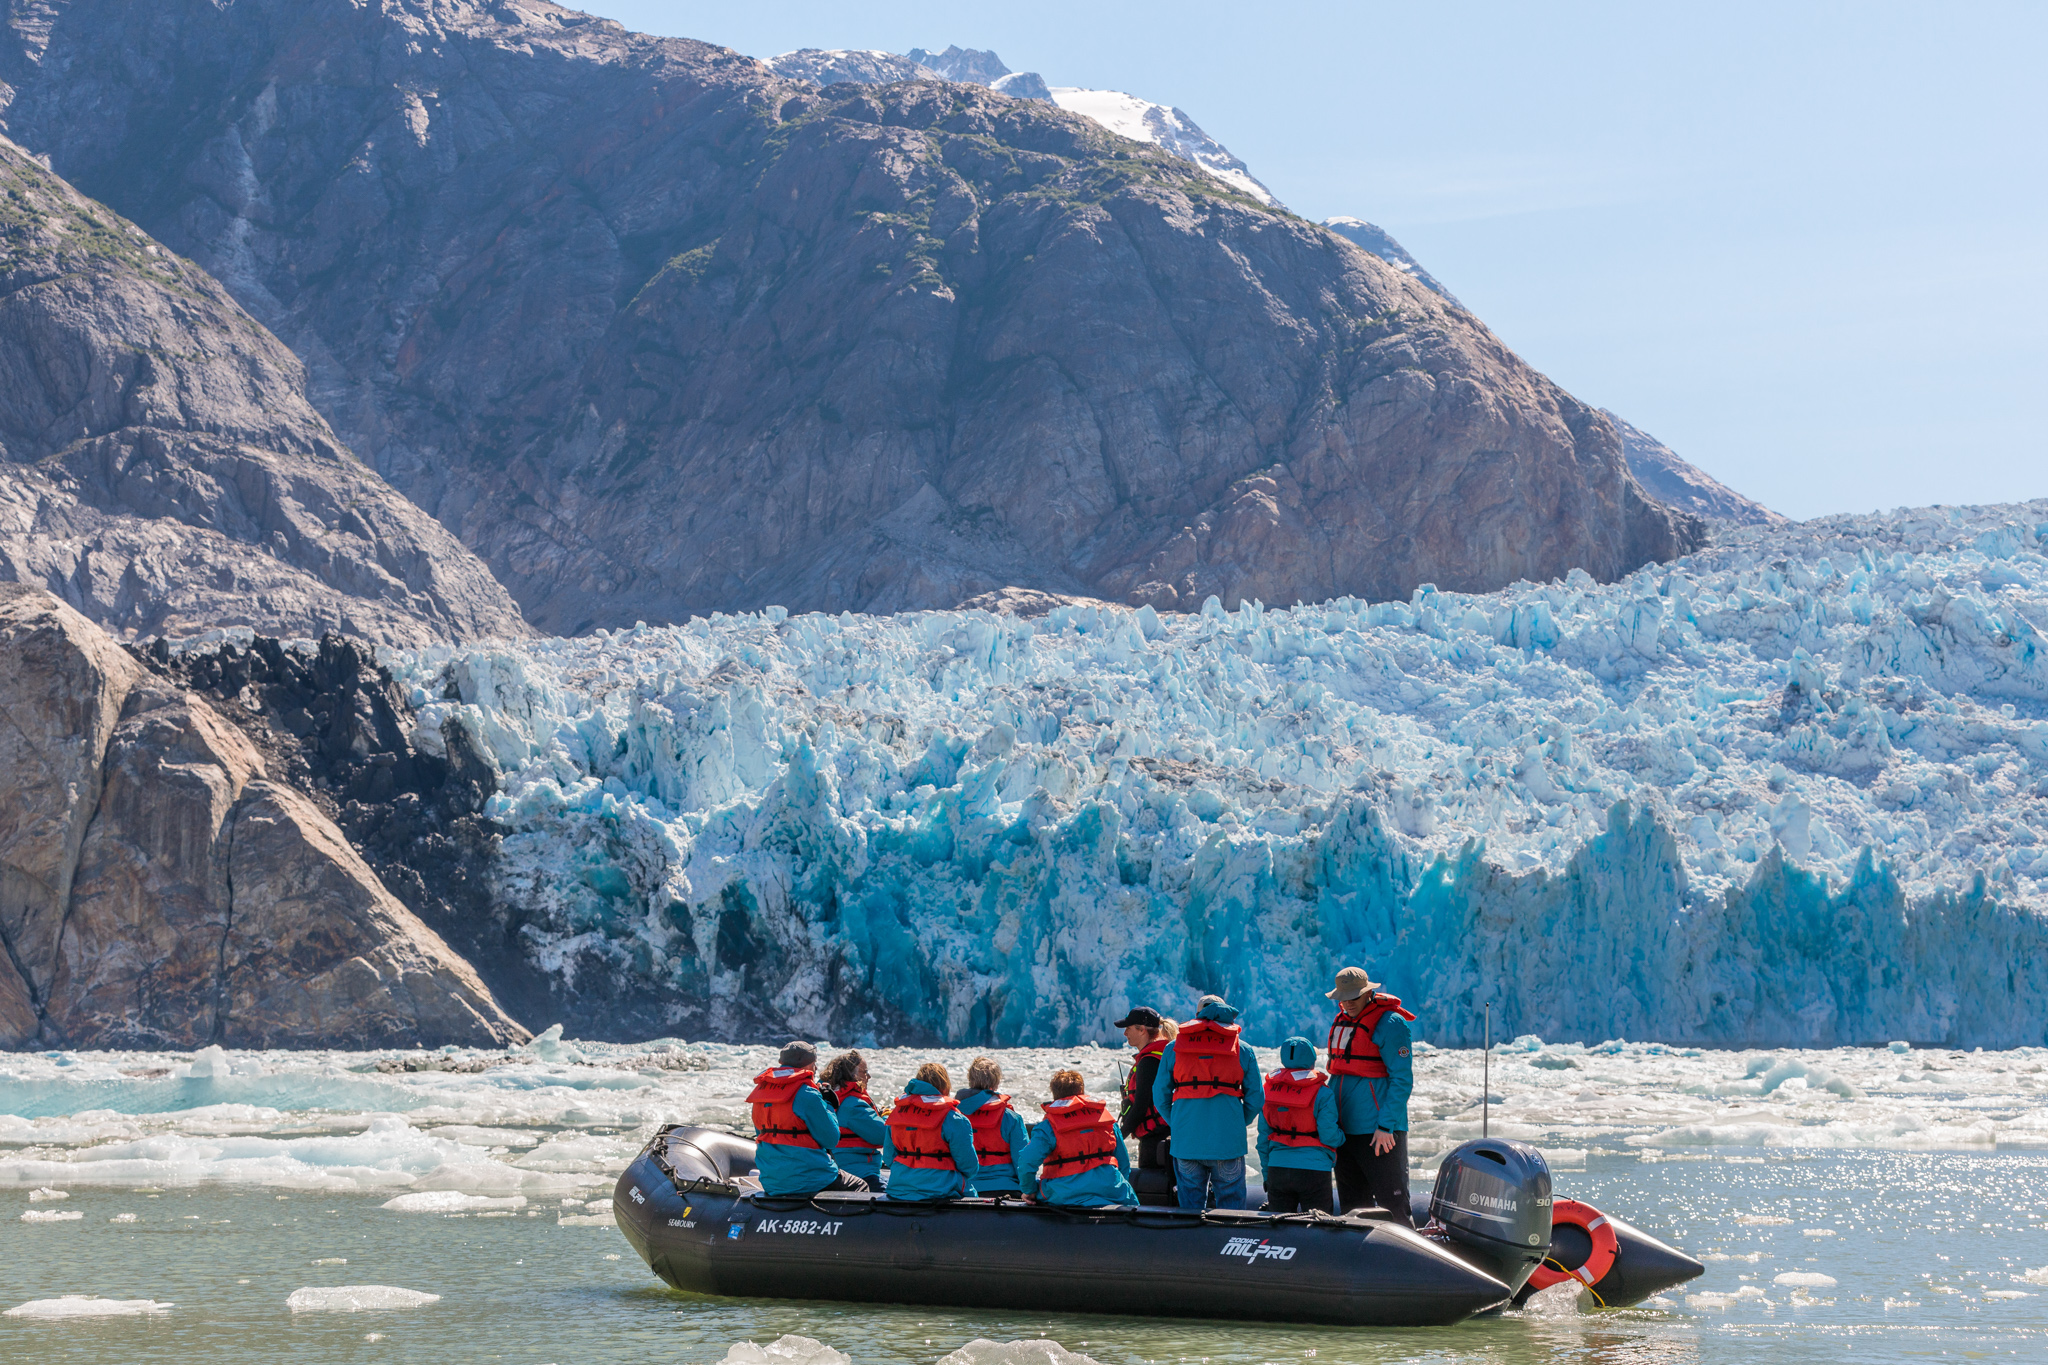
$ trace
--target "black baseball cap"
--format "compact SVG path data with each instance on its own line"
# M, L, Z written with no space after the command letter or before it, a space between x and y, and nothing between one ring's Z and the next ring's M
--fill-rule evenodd
M1147 1007L1135 1007L1122 1019L1116 1022L1114 1026L1120 1028L1140 1026L1158 1029L1162 1024L1162 1016L1156 1011Z

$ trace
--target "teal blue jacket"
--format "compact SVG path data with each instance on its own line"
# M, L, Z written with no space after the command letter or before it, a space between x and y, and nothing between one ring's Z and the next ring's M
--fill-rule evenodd
M1041 1181L1038 1174L1042 1164L1056 1152L1057 1138L1051 1123L1043 1120L1032 1126L1029 1142L1023 1147L1019 1165L1025 1194L1049 1204L1078 1207L1098 1207L1108 1205L1138 1205L1138 1198L1128 1181L1129 1159L1119 1127L1114 1131L1116 1166L1102 1166L1073 1175L1050 1177Z
M981 1196L1021 1192L1016 1161L1028 1141L1025 1122L1012 1106L1003 1116L999 1125L1001 1137L1011 1155L1011 1162L999 1164L978 1164L974 1185ZM962 1091L958 1096L960 1113L971 1116L997 1097L995 1092L984 1090Z
M832 1156L840 1135L840 1128L825 1094L815 1087L807 1087L796 1092L791 1108L823 1150L815 1150L778 1143L757 1143L756 1170L764 1194L775 1196L809 1196L836 1182L840 1171Z
M940 1129L957 1170L909 1168L897 1165L892 1135L884 1140L883 1162L890 1167L888 1196L893 1199L912 1201L931 1201L975 1196L977 1192L969 1173L978 1171L978 1162L974 1154L972 1126L965 1116L956 1111L945 1118ZM904 1094L937 1097L942 1093L928 1082L913 1080L905 1086Z
M841 1169L868 1182L870 1188L881 1189L880 1148L887 1138L887 1125L868 1100L858 1095L850 1095L836 1107L836 1118L843 1133L849 1133L876 1144L877 1150L870 1152L860 1149L839 1148L834 1151L835 1159Z
M1249 1043L1240 1041L1238 1058L1244 1074L1244 1095L1240 1101L1226 1095L1175 1102L1171 1097L1175 1047L1170 1043L1161 1057L1153 1091L1154 1105L1171 1129L1171 1153L1176 1159L1227 1160L1243 1158L1248 1153L1247 1127L1255 1121L1263 1105L1262 1082L1256 1053ZM1238 1012L1229 1006L1210 1005L1199 1011L1197 1016L1227 1026L1235 1022Z
M1409 1022L1390 1010L1373 1030L1373 1040L1390 1075L1384 1079L1340 1075L1335 1078L1340 1122L1345 1134L1368 1134L1381 1127L1391 1132L1406 1132L1409 1127L1407 1107L1413 1087L1412 1036Z
M1340 1124L1334 1087L1327 1082L1315 1094L1313 1109L1317 1140L1323 1145L1302 1147L1273 1143L1270 1123L1263 1110L1259 1119L1257 1148L1261 1169L1284 1168L1311 1170L1330 1170L1334 1168L1334 1149L1344 1143L1345 1135ZM1297 1037L1286 1040L1281 1049L1282 1069L1265 1078L1268 1084L1283 1072L1312 1070L1316 1064L1316 1049L1306 1038Z

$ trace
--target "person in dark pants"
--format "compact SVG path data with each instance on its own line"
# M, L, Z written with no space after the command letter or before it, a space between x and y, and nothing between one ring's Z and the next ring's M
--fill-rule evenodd
M1408 1102L1413 1084L1411 1022L1415 1016L1403 1008L1397 997L1383 994L1363 967L1344 967L1327 997L1338 1002L1339 1010L1328 1037L1328 1068L1336 1080L1339 1121L1346 1138L1336 1154L1335 1173L1340 1211L1376 1204L1413 1224L1407 1169Z
M1170 1171L1167 1124L1152 1100L1160 1059L1169 1041L1161 1014L1147 1007L1135 1007L1117 1024L1130 1044L1138 1051L1125 1085L1118 1121L1121 1133L1138 1141L1138 1168Z
M1328 1075L1315 1068L1316 1050L1307 1038L1291 1037L1281 1045L1281 1068L1265 1077L1257 1147L1267 1197L1261 1211L1285 1213L1315 1211L1334 1213L1331 1176L1335 1150L1345 1141Z

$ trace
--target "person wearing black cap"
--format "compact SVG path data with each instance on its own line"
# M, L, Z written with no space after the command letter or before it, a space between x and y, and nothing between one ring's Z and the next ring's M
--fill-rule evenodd
M1161 1014L1149 1007L1135 1007L1115 1025L1123 1030L1126 1039L1138 1052L1126 1081L1118 1122L1123 1133L1138 1140L1138 1169L1171 1172L1168 1126L1153 1101L1153 1091L1160 1059L1168 1043Z
M815 1084L816 1049L807 1043L793 1042L782 1048L777 1065L759 1074L749 1095L757 1141L756 1168L764 1194L776 1196L809 1196L825 1190L866 1191L866 1182L839 1169L832 1156L842 1134L827 1095Z

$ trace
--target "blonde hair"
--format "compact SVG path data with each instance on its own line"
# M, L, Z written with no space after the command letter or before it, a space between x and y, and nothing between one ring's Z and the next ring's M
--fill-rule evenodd
M952 1090L949 1073L943 1065L935 1062L928 1062L920 1066L916 1074L916 1079L930 1084L943 1094Z
M1002 1071L1000 1065L991 1058L979 1057L971 1062L968 1073L968 1087L976 1090L997 1091L1002 1082Z
M1170 1042L1174 1041L1180 1028L1180 1023L1170 1018L1164 1018L1158 1031L1160 1035Z
M850 1050L835 1056L826 1067L821 1078L824 1085L833 1088L843 1085L854 1083L864 1059L858 1050Z
M1086 1087L1085 1078L1075 1069L1062 1069L1054 1073L1050 1079L1050 1091L1054 1100L1064 1099L1084 1094Z

